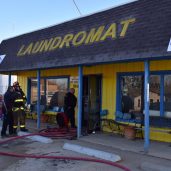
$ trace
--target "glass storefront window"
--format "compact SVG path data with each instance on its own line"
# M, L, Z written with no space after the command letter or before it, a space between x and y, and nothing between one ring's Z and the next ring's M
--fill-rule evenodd
M47 101L51 108L56 107L54 106L63 107L64 105L64 97L67 91L68 87L68 79L66 78L60 78L56 79L47 79L46 86Z
M37 100L37 79L31 79L31 104L35 104ZM44 81L45 80L41 79L40 84L40 93L42 97L44 94L44 88L45 84L44 86Z
M150 105L149 107L151 111L150 110L150 114L157 116L160 116L160 76L158 75L151 75L150 78L150 94L149 99L150 97L149 101L150 99Z
M160 116L167 117L171 118L171 74L158 74L158 75L154 73L153 75L150 75L149 88L149 111L151 116ZM126 75L120 77L120 82L121 88L120 86L121 92L120 90L121 98L121 103L118 105L120 110L125 113L127 113L131 111L139 111L140 113L144 113L144 76L140 75L134 75L136 76L131 75L127 76ZM126 109L124 108L123 107L125 102Z
M52 108L57 106L59 107L63 107L64 103L64 97L68 89L68 78L54 78L52 79L41 79L40 84L40 90L41 96L40 103L42 103L42 105L46 105L45 104L51 107ZM37 79L31 79L31 104L35 104L37 101ZM45 84L46 82L46 86Z
M122 112L124 113L128 113L133 110L134 111L140 112L142 109L142 104L143 106L142 99L142 88L143 80L142 76L122 76L121 79L121 89L122 99L121 97L122 105Z
M171 117L171 75L165 75L164 78L164 104L165 116L170 117Z

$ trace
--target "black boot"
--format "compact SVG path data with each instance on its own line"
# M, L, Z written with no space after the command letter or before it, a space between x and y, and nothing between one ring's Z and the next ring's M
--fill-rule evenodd
M1 137L4 138L8 137L9 136L5 133L2 133L1 131Z
M13 127L10 127L9 125L9 135L13 135L14 131Z
M12 131L11 129L9 132L9 135L13 135L14 133L13 129Z
M23 128L20 128L20 131L27 132L28 132L28 128L27 130L24 126Z
M13 135L17 135L17 128L14 128L13 131Z

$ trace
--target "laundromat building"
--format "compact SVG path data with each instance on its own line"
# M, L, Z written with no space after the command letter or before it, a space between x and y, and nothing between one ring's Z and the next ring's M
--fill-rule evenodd
M41 99L43 96L47 107L50 103L51 99L55 92L59 92L60 96L56 105L51 107L63 107L63 97L70 87L75 88L78 101L76 112L76 117L79 132L83 126L90 130L92 130L95 123L102 117L120 122L132 122L136 121L136 117L143 118L142 127L145 140L148 145L148 139L171 142L171 38L171 0L140 0L134 2L82 17L46 28L25 34L2 41L0 45L0 73L9 75L9 81L11 75L17 75L18 81L26 94L28 99L28 104L34 104L41 105ZM126 94L131 100L130 106L124 104L123 97ZM41 111L39 107L37 112L41 115ZM105 113L105 117L100 115ZM126 106L127 109L122 109Z

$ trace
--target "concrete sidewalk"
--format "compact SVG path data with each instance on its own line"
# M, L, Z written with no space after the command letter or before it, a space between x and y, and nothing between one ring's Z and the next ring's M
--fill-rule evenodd
M134 152L136 153L145 154L144 151L144 140L140 139L133 140L129 140L124 137L117 135L109 133L99 133L101 132L93 134L86 136L84 136L80 138L80 141L86 141L84 142L94 143L110 147L115 148L126 151ZM170 160L171 160L171 147L169 143L168 143L152 141L151 140L150 145L149 151L146 155L165 159Z
M91 134L87 136L82 136L80 139L76 140L63 140L64 142L68 142L72 144L77 144L82 146L91 148L119 155L121 156L122 160L120 163L130 168L134 171L138 171L142 170L147 171L171 171L171 147L169 143L165 143L152 141L150 143L150 148L148 154L144 153L144 140L140 139L133 140L129 140L122 136L111 133L107 133L97 132L95 134ZM27 120L27 129L28 127L30 133L38 132L39 130L37 128L37 123L33 120ZM41 124L41 129L47 128L48 124L44 123L45 124ZM50 126L54 127L57 125L52 125ZM57 140L56 143L58 142Z
M171 147L169 143L167 143L151 141L150 144L149 152L147 153L144 152L144 140L139 139L133 140L129 140L124 137L113 134L107 133L102 133L98 132L100 133L93 134L86 136L81 137L78 141L79 141L86 144L86 143L90 143L95 145L95 148L99 145L103 146L102 150L103 149L112 149L110 150L115 149L114 151L118 152L118 150L120 150L129 155L130 153L134 153L145 157L147 159L142 159L139 164L140 170L147 171L171 171ZM148 159L153 158L152 161ZM128 160L128 159L129 158L125 159Z
M102 145L109 147L116 148L121 150L133 152L137 153L144 154L144 139L129 140L122 136L111 133L96 132L95 134L90 134L87 136L83 136L78 140L82 141ZM150 145L149 152L145 155L149 155L152 156L169 160L171 160L171 144L167 143L154 141L150 141ZM37 124L35 120L30 120L28 119L26 124L28 129L32 132L36 132L38 131L37 126ZM41 129L48 128L46 127L50 124L45 123L41 123ZM54 127L57 125L52 125L50 126Z

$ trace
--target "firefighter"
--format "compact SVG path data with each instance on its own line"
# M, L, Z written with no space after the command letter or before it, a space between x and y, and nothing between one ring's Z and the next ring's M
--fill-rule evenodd
M26 128L25 124L26 116L25 109L26 101L26 97L24 93L20 87L18 82L16 82L13 84L14 90L14 96L13 113L13 130L14 134L17 134L18 121L20 125L20 130L26 132L29 130L27 129Z

